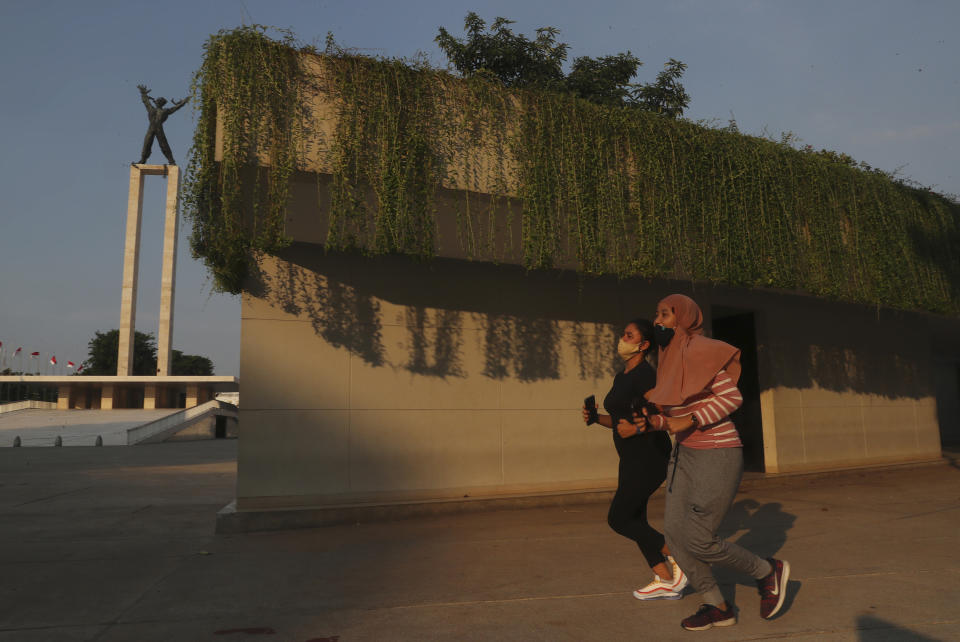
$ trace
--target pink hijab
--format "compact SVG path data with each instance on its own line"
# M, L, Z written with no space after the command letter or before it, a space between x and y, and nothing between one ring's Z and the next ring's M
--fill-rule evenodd
M740 350L729 344L703 336L703 317L699 306L690 298L681 294L673 294L664 298L659 305L667 305L673 310L676 320L675 334L668 347L659 349L659 364L657 372L657 384L647 395L649 401L664 406L682 405L689 398L705 390L720 370L725 370L736 385L741 371Z

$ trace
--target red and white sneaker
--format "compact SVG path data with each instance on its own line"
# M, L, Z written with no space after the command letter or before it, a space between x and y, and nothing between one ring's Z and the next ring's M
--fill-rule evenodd
M633 595L636 599L644 601L665 599L674 600L681 599L682 595L673 588L673 580L664 580L655 574L653 581L647 585L634 591Z
M761 616L766 619L770 619L780 611L785 599L790 570L788 561L771 558L766 559L770 564L772 569L771 573L756 583L761 597Z
M667 559L670 564L673 577L673 580L671 586L672 590L682 595L683 591L687 587L689 582L687 577L677 564L672 556L667 556Z

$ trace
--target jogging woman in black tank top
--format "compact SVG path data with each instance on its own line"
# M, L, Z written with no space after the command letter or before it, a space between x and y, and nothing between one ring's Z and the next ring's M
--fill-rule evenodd
M615 375L612 387L604 399L603 406L609 414L598 414L598 424L612 429L614 444L620 458L617 489L609 509L608 523L615 532L636 542L654 574L653 582L634 591L634 597L641 600L666 599L679 599L688 580L670 556L663 535L647 522L647 503L650 496L665 480L671 445L669 438L664 432L654 431L638 434L635 425L631 422L631 403L636 399L643 399L646 392L656 385L656 373L645 358L652 345L653 325L645 319L636 319L626 325L618 346L618 352L625 362L624 369ZM585 407L583 414L585 422L590 416Z

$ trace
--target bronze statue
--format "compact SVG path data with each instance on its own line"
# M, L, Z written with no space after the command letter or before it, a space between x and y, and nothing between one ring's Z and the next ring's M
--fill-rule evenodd
M152 152L152 146L154 138L158 140L160 148L170 165L176 164L163 130L163 123L171 114L175 112L188 102L189 98L173 102L173 107L163 108L167 101L162 97L155 99L149 95L150 90L141 84L137 86L140 91L141 98L148 112L149 126L144 141L141 158L137 164L144 164Z

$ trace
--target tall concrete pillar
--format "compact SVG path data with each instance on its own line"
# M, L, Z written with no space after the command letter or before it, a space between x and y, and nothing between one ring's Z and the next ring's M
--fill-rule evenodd
M158 333L158 376L170 376L170 369L172 342L176 259L178 234L178 200L179 168L175 165L168 166L163 251L160 315Z
M168 177L165 212L161 302L158 344L158 375L169 375L173 318L176 250L178 225L178 196L179 168L174 165L134 165L130 169L130 182L126 230L118 353L117 376L128 376L132 374L133 366L135 331L135 322L143 198L144 175L164 175Z
M143 195L143 174L140 165L131 165L125 241L123 276L121 298L121 317L119 330L117 376L129 376L133 371L133 352L139 259Z

